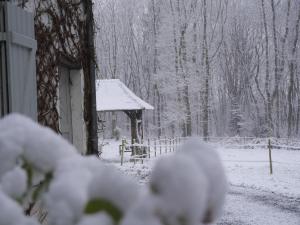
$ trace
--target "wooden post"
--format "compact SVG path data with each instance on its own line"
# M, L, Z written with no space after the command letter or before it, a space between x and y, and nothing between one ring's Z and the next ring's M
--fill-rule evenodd
M123 165L124 153L125 144L125 140L123 139L122 138L121 152L121 167Z
M271 176L273 173L272 161L272 157L271 148L272 148L271 144L271 140L269 138L268 143L269 154L269 158L270 172Z
M165 142L164 140L165 144L165 153L167 153L167 140L165 136Z
M151 155L150 150L151 152L150 143L150 139L148 137L148 152L149 156L148 154L149 158L151 158Z
M173 147L173 152L175 152L175 141L174 137L172 141Z
M156 147L156 139L154 139L154 152L155 158L157 156Z
M161 140L162 139L159 139L159 143L160 155L162 154L162 148L161 143L162 145Z
M133 153L132 153L134 164L136 164L136 157L135 159L136 155L136 147L134 146L135 144L135 139L132 139L132 149Z

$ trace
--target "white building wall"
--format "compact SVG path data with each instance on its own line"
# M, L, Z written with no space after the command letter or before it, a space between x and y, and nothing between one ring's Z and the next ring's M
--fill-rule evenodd
M86 128L84 120L84 87L83 74L83 70L71 70L70 72L71 88L70 86L71 103L72 119L73 139L73 143L78 150L81 154L85 154L87 152L86 145Z

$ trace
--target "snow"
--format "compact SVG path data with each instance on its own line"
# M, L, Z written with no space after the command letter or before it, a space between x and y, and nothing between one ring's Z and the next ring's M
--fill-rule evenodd
M96 172L102 169L102 164L97 160L93 157L89 157L85 158L77 156L63 160L56 170L54 174L54 179L49 188L49 191L46 195L45 199L46 205L49 210L49 221L54 224L59 225L69 225L74 224L75 221L79 220L83 213L85 205L88 200L88 193L87 191L89 183L93 177L92 173L93 169Z
M229 194L226 198L226 204L225 204L223 216L217 224L250 225L280 225L284 224L289 225L300 225L300 218L299 214L300 206L300 201L298 201L289 197L285 197L277 193L273 193L255 189L244 187L231 186Z
M14 168L18 158L21 154L22 153L22 149L21 146L16 143L12 142L8 139L6 139L7 133L5 130L3 131L1 128L3 128L3 126L1 126L1 121L0 121L0 156L1 154L0 161L0 177L4 175L7 171L9 171Z
M110 202L123 212L127 211L139 195L139 187L135 181L125 176L114 167L103 164L100 160L95 157L84 157L78 156L72 158L66 159L61 162L54 174L54 181L50 184L49 192L46 196L46 203L49 210L49 220L51 224L60 225L72 225L82 217L86 205L89 200L100 199L104 199ZM89 217L88 221L93 219Z
M151 173L149 184L153 193L146 197L151 206L144 206L141 202L134 212L136 214L140 213L145 214L149 220L149 224L156 224L152 211L160 212L160 216L169 224L177 224L179 218L186 221L187 224L196 224L201 221L208 222L215 220L220 214L221 209L224 203L224 199L227 188L227 184L221 162L217 154L213 148L202 143L197 139L186 143L178 153L170 156L167 155L165 149L162 152L166 155L158 160L144 159L145 164L138 163L134 165L130 160L130 153L125 153L125 165L120 167L120 157L118 151L118 142L111 140L109 145L105 145L101 157L107 162L116 164L118 168L127 172L134 170L140 176L142 176L139 171L149 170L145 173ZM128 223L138 224L139 219L132 216ZM153 202L150 199L152 194L158 199ZM211 172L210 165L214 166ZM154 156L153 151L150 155ZM169 146L167 149L169 154Z
M272 150L273 168L273 175L269 175L268 149L264 148L243 149L239 149L235 146L232 150L229 145L225 147L217 143L212 145L216 148L225 170L229 184L229 192L226 198L224 211L221 218L216 224L226 224L277 225L283 224L296 225L300 224L300 219L299 215L300 209L300 151L277 149ZM158 155L154 159L153 148L151 154L152 159L144 159L142 165L141 160L135 164L129 161L130 153L125 153L125 160L123 166L120 166L120 157L118 151L118 142L109 139L109 144L104 146L102 155L103 161L112 164L125 173L136 178L143 186L148 184L155 164L160 158L165 156L164 147L162 152L163 156ZM151 216L150 209L136 209L135 213L144 213L143 215L148 216L150 221ZM134 225L140 224L138 222L134 223L133 220L129 220ZM136 218L137 221L143 221ZM152 221L151 225L156 223ZM128 225L131 223L123 223Z
M84 170L82 172L76 171L77 172L62 175L59 177L54 179L50 186L49 191L45 198L46 205L49 210L49 222L56 225L71 225L81 217L83 210L88 198L86 191L87 187L87 179L91 179L88 172Z
M202 222L211 222L216 220L221 213L227 186L227 181L222 164L223 162L230 186L229 190L231 201L227 201L225 212L228 220L233 202L245 202L248 206L261 210L266 209L276 213L277 222L283 223L284 215L289 214L290 224L297 224L297 218L294 214L300 211L297 206L291 207L291 201L297 204L300 194L299 182L300 178L300 151L273 150L274 174L270 177L268 167L268 151L264 149L254 149L248 150L219 148L216 152L216 145L207 145L194 138L186 141L174 154L169 147L162 157L153 158L153 148L150 159L146 158L134 164L130 160L129 152L125 157L124 166L120 166L120 159L118 141L104 147L101 161L95 157L82 157L69 143L49 129L45 128L22 116L14 114L0 121L0 159L0 225L36 225L36 221L23 215L23 210L16 200L23 196L27 187L27 176L22 167L22 163L28 163L37 174L46 174L51 173L53 176L47 193L43 196L42 201L45 205L48 213L48 223L54 225L71 225L78 224L83 225L104 224L109 225L113 224L109 215L102 212L86 215L85 210L88 203L92 200L106 200L121 211L125 216L124 220L119 223L125 225L135 225L142 224L153 225L170 224L175 225L179 224L196 225ZM135 180L121 172L120 169L134 174L141 179L148 180L140 187ZM238 204L233 210L241 216L238 220L252 219L245 215L247 210L236 210ZM261 212L257 212L256 219L262 221L262 224L272 224L273 220L263 221ZM285 214L273 205L288 209L288 213ZM272 203L276 198L280 199L276 204ZM254 208L248 211L255 215ZM262 201L263 205L259 205L257 201ZM108 164L116 164L117 168ZM269 193L261 195L262 191Z
M0 149L2 157L0 163L0 177L6 171L12 169L17 159L22 155L25 161L33 165L38 170L45 173L53 170L57 165L58 161L66 157L68 157L76 153L76 149L64 139L49 128L44 127L39 125L27 117L13 113L0 120Z
M227 175L228 181L231 185L249 187L263 191L272 192L291 197L300 197L300 151L277 149L272 150L273 170L273 175L269 174L268 149L257 148L251 149L240 149L236 148L232 149L228 146L225 148L217 144L214 144L220 157ZM152 148L151 159L144 159L144 164L138 163L134 165L132 162L129 162L130 157L130 153L126 153L124 156L124 165L120 167L120 158L118 150L118 146L120 143L113 140L108 140L109 144L104 146L102 157L104 161L111 163L132 176L145 177L146 180L149 175L156 161L160 155L156 158L153 157L153 150ZM162 153L165 154L163 149Z
M160 220L157 216L157 210L158 198L148 193L144 193L144 195L139 198L139 199L133 207L125 217L122 222L121 225L139 225L143 224L144 225L162 225L161 221Z
M179 219L186 222L183 224L195 224L200 221L203 221L207 209L208 195L208 178L202 170L198 167L196 163L192 158L182 155L174 155L160 159L156 164L151 175L150 182L150 186L153 194L159 196L157 211L159 211L162 217L167 224L180 224Z
M192 138L188 140L180 147L179 152L181 157L186 156L184 155L191 157L195 162L208 180L208 190L207 194L208 200L208 208L206 214L207 215L206 222L211 222L215 220L221 214L222 208L224 204L225 196L227 189L227 182L225 174L220 157L215 149L212 145L208 145L196 138Z
M232 185L249 187L265 191L272 192L291 197L300 197L300 151L281 150L277 149L272 151L273 169L273 175L270 175L268 157L268 149L225 149L221 147L218 149L227 173L229 181Z
M15 167L14 169L4 174L4 175L0 180L0 186L5 193L11 197L16 199L22 197L22 196L25 192L27 187L27 176L24 170L19 167Z
M106 80L96 80L96 97L97 111L111 111L134 110L141 110L145 109L154 110L153 106L152 106L141 99L137 96L129 89L118 79L110 79Z
M126 212L136 200L139 195L139 188L137 184L134 180L129 177L124 176L124 174L120 173L116 168L107 166L94 175L89 186L89 195L90 199L105 199L109 201L119 208L122 212Z
M111 219L107 214L103 213L101 213L94 215L84 216L77 225L113 225L113 223Z
M38 177L40 182L47 175L51 174L49 190L43 195L41 199L47 210L48 214L47 221L53 225L74 225L84 216L81 223L83 224L95 221L97 217L88 217L83 215L88 201L100 198L111 202L124 213L136 199L139 195L139 185L133 180L123 175L116 168L103 164L100 160L95 157L82 157L71 144L48 128L42 127L30 119L18 114L12 114L0 120L0 151L1 155L0 160L0 192L1 208L21 215L13 219L12 214L1 214L0 219L4 220L6 225L14 225L31 224L30 219L24 219L22 208L11 197L19 200L19 198L29 199L32 192L27 190L27 173L21 168L25 165L32 170L33 180ZM103 224L111 224L108 220L102 219ZM26 196L22 195L26 192Z
M16 202L11 199L0 190L0 225L37 225L38 223L32 218L27 217L23 215L23 210Z

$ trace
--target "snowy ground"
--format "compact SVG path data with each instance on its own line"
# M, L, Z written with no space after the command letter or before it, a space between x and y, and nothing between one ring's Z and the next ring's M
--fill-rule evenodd
M241 225L245 224L250 225L283 225L300 225L300 151L277 150L273 150L272 154L273 160L273 175L269 175L268 153L266 149L232 149L217 147L226 170L230 185L230 189L227 196L227 200L223 216L216 224L222 224ZM151 169L157 158L145 159L143 163L139 162L135 164L129 161L130 156L129 153L125 154L125 162L123 166L120 166L120 158L118 150L119 142L110 141L109 144L104 147L102 157L107 162L115 165L127 174L136 177L141 184L147 182ZM161 155L165 155L164 149ZM151 153L151 158L155 155ZM167 154L173 154L168 152Z

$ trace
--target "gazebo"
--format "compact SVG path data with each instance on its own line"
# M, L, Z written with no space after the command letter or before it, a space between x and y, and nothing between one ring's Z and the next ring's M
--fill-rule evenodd
M136 143L140 143L143 138L143 130L142 115L144 110L152 110L155 108L137 96L123 83L118 79L108 79L106 80L96 80L96 98L97 112L104 112L123 111L130 118L131 124L131 141L135 140Z

